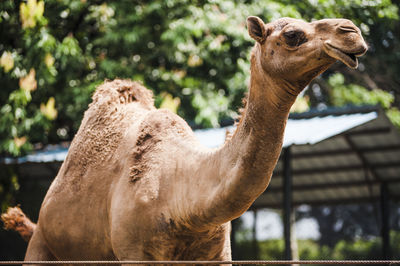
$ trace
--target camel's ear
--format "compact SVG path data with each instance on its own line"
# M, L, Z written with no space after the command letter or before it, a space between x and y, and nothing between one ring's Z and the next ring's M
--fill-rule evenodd
M269 33L266 29L265 26L264 22L258 17L254 16L251 16L247 18L247 23L249 35L255 40L260 43L263 43L266 39Z

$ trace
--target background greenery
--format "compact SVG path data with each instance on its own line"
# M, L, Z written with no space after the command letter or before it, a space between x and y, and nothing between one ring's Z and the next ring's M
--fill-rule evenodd
M332 247L324 245L322 247L317 241L311 240L298 240L298 245L299 259L304 260L364 260L377 259L381 257L381 241L378 237L371 239L363 239L341 240ZM240 252L235 253L238 257L235 259L242 260L253 258L258 258L262 260L284 260L284 241L281 239L273 239L258 242L258 254L255 254L255 250L253 246L252 240L243 240L239 242L237 247ZM400 232L391 231L391 242L393 258L395 261L400 259Z
M308 20L337 17L351 19L360 27L370 48L367 54L361 58L359 70L352 70L339 63L311 83L294 107L294 111L304 111L311 107L322 109L330 106L381 104L395 125L400 126L400 40L399 1L381 0L310 0L306 1L284 0L212 0L208 1L194 0L115 1L87 0L1 0L0 6L0 156L19 156L35 148L40 148L47 144L71 140L78 128L84 111L96 86L106 79L128 78L142 81L146 87L154 91L157 106L170 108L186 119L194 127L217 127L225 120L235 116L247 87L249 74L249 52L254 43L248 36L245 26L246 16L258 15L266 22L285 16ZM330 207L330 223L324 217L325 210L316 208L299 216L316 218L324 224L329 224L331 228L323 228L325 235L319 242L305 241L300 244L300 258L326 258L324 254L330 254L332 258L350 258L359 251L373 255L379 240L373 237L380 234L372 229L373 225L361 224L357 234L333 230L336 221L341 217L356 217L360 209ZM3 210L12 199L13 193L19 190L17 170L12 167L3 167L0 172L0 200ZM281 258L283 244L281 240L260 242L260 249L266 258ZM394 232L394 241L399 246L399 235ZM335 236L346 234L346 242Z
M297 239L297 253L295 247L292 246L294 253L298 254L299 259L304 260L367 260L388 259L383 257L382 251L381 226L382 221L379 212L379 202L372 204L361 204L357 203L348 205L319 206L313 207L305 205L295 208L295 215L296 221L306 218L311 218L318 225L319 237L313 233L309 233L315 230L308 230L310 239ZM262 259L269 260L280 260L285 259L284 254L284 240L271 238L265 239L259 239L263 234L265 238L265 232L255 232L265 230L276 235L275 230L280 230L276 225L272 226L270 222L262 222L263 218L259 214L266 211L262 209L257 211L258 215L256 230L250 224L247 216L247 223L241 218L233 221L235 245L233 245L233 255L236 260ZM391 259L400 259L400 211L398 202L391 202L389 222L391 231L390 234L390 246ZM298 227L296 227L292 233L302 235ZM254 209L247 214L254 215ZM276 212L276 210L267 210L269 211ZM276 213L282 214L281 210ZM303 226L303 230L307 230Z
M249 72L249 50L253 44L246 31L245 22L247 15L258 15L267 22L285 16L308 20L335 17L349 18L359 25L370 47L369 53L361 59L359 70L351 70L338 63L327 73L314 81L295 107L299 112L311 107L339 106L351 103L362 104L382 104L395 123L400 124L400 114L396 107L400 101L400 84L399 3L388 0L366 1L357 0L349 1L318 0L302 1L287 0L237 1L226 0L196 1L169 0L141 1L37 0L20 1L4 0L0 2L0 83L0 154L5 155L20 155L38 145L71 140L78 128L84 111L96 86L105 79L128 78L140 80L156 94L156 103L175 110L193 125L199 125L205 127L218 126L225 118L234 117L246 90Z

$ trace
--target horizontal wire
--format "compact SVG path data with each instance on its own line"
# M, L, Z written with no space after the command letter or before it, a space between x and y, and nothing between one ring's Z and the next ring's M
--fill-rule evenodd
M238 261L0 261L0 265L8 265L41 264L133 264L131 265L140 264L181 264L194 265L198 264L209 265L225 264L242 265L246 264L255 265L267 265L302 264L317 264L332 265L345 264L349 265L354 264L373 264L396 265L400 265L400 260L269 260L265 261L259 260L242 260Z

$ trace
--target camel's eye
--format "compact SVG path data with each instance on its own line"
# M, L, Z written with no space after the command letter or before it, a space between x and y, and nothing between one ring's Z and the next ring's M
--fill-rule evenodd
M296 30L292 30L284 33L283 35L285 39L286 44L292 47L295 47L307 42L307 39L304 32L302 31Z

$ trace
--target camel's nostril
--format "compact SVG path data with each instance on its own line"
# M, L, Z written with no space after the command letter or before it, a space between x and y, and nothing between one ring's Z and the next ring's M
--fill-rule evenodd
M338 29L340 32L345 32L343 33L349 32L353 32L357 33L357 29L355 27L346 25L342 25L344 26L339 26Z

